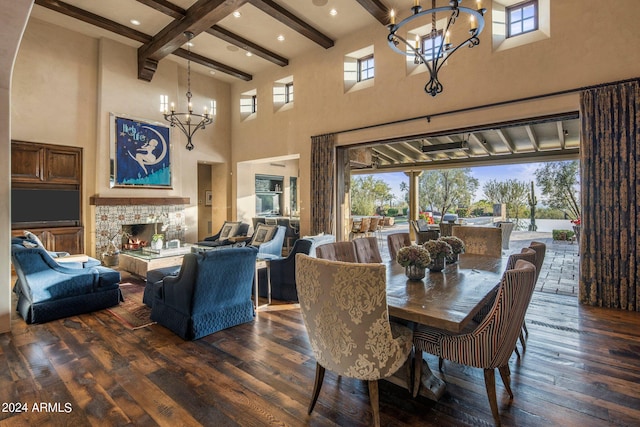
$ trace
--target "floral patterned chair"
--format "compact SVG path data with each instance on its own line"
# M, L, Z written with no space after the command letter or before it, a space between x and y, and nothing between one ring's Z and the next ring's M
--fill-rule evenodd
M494 303L489 313L476 328L469 332L457 335L431 327L419 326L414 333L415 360L414 367L414 396L417 395L421 375L422 353L424 351L461 364L484 369L485 384L491 409L496 425L500 425L495 386L495 369L498 369L507 392L512 400L513 393L510 387L510 372L508 362L519 336L523 320L535 286L535 266L529 262L518 259L514 269L505 271Z
M311 414L319 395L326 368L341 376L368 381L374 425L379 426L378 379L390 377L404 365L410 355L412 346L412 331L406 327L389 321L386 297L386 269L384 265L349 263L319 259L297 254L296 281L301 313L308 333L310 344L316 358L316 377L308 413Z
M491 256L498 257L502 257L502 230L495 227L458 226L452 228L452 235L461 239L465 244L465 253Z

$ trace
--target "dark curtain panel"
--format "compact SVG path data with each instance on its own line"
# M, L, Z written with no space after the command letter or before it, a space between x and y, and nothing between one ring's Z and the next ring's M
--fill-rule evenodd
M640 85L638 80L621 84L586 90L581 94L581 164L582 214L580 300L583 304L636 311L640 310L640 245L638 235L640 228L640 148Z
M334 218L335 199L334 194L335 172L335 135L330 134L312 137L311 152L311 234L325 233L334 234Z

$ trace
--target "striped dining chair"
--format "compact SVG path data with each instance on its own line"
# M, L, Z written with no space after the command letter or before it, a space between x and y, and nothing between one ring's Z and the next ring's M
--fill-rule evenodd
M535 266L536 265L537 253L536 251L530 248L522 248L520 253L515 253L509 256L506 269L509 270L514 268L517 261L521 259L531 263ZM523 354L526 349L525 337L524 336L523 331L526 331L526 323L523 319L522 325L522 329L519 336L519 339L522 346ZM517 356L517 357L521 357L519 351L516 344L514 350ZM538 275L538 269L536 266L536 278Z
M542 242L532 241L529 246L529 248L535 250L536 254L535 264L536 268L536 284L541 272L545 257L546 253L546 244ZM527 338L528 336L528 330L525 324L523 322L523 329Z
M497 367L509 397L513 400L513 393L510 386L510 372L508 362L519 336L523 320L535 286L535 267L532 263L519 259L513 269L504 272L495 301L490 312L477 327L470 332L457 335L435 328L419 325L414 332L415 361L414 366L414 397L418 392L420 384L422 361L422 352L424 351L461 364L484 369L485 385L494 420L497 426L501 425L497 402L495 384L495 371Z
M338 375L368 382L369 393L373 417L373 426L380 426L378 380L392 376L403 366L411 354L412 344L412 330L404 326L390 321L386 297L386 269L384 265L349 263L324 260L298 254L296 258L296 283L302 316L316 361L316 375L308 415L312 412L319 396L326 368ZM335 399L331 396L329 406Z

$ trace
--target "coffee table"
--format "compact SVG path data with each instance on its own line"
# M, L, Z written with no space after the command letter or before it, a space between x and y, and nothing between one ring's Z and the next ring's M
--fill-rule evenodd
M186 244L179 248L163 249L158 253L141 250L121 251L119 258L119 269L126 271L141 277L146 277L147 271L155 269L181 265L184 255L191 252L192 245Z

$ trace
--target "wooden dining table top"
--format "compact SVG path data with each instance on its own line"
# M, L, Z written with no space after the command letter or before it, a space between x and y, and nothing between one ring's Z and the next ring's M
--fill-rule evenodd
M427 271L425 278L420 281L410 281L405 274L405 269L394 261L387 262L387 299L389 315L398 318L446 330L455 333L461 333L476 314L490 299L493 293L498 287L507 262L507 259L468 254L461 254L457 263L447 265L443 271L438 273Z

